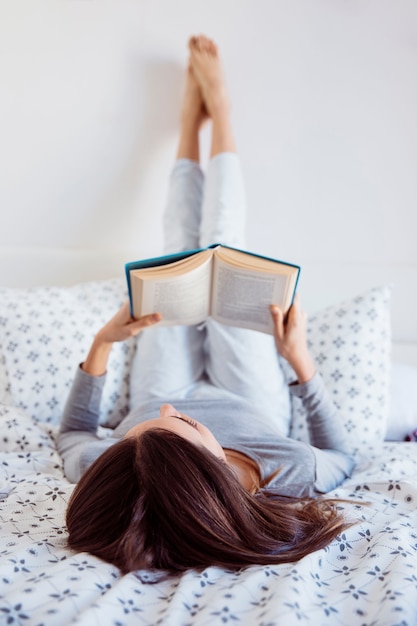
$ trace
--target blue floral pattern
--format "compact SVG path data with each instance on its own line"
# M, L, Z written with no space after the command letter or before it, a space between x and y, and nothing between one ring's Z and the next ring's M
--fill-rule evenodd
M1 564L0 587L0 624L38 626L83 625L104 624L108 626L153 625L204 626L217 624L277 626L284 623L316 626L333 625L411 626L417 624L417 446L413 443L387 443L371 448L358 464L352 477L330 495L352 500L339 505L353 524L327 548L316 552L298 562L279 566L255 566L242 571L232 572L213 567L200 572L191 571L166 581L154 579L149 573L139 572L122 577L117 569L86 553L75 554L66 547L65 508L73 487L64 478L61 461L55 446L56 426L37 422L25 410L2 404L0 408L1 439L0 444L0 544Z
M0 400L12 403L26 410L37 420L58 425L62 414L63 406L70 389L77 364L85 358L95 333L113 316L127 297L126 281L122 279L111 279L89 283L82 283L69 287L59 287L24 289L0 288ZM116 426L128 412L128 379L131 361L135 350L134 339L115 345L109 360L108 370L101 408L100 422Z

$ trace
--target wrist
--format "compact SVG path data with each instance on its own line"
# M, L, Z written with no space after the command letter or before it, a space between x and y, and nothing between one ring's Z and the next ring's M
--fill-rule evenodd
M307 382L312 379L316 372L316 368L313 360L309 352L302 354L292 355L288 360L289 363L297 377L298 383L302 384Z
M82 369L87 373L94 376L101 376L106 372L107 364L110 353L113 343L103 340L98 333L93 341L92 345L86 359L82 365Z

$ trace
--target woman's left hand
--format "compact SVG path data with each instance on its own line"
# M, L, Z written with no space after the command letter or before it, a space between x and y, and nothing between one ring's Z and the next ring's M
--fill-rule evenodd
M300 383L306 382L314 376L315 370L315 366L308 348L306 332L306 326L307 316L301 308L298 293L289 311L286 320L281 309L275 305L271 305L270 309L274 325L274 336L277 349L280 355L284 357L293 368Z

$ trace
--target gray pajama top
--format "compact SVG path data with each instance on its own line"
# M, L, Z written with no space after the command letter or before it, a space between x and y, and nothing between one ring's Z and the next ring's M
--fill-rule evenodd
M169 402L178 410L199 421L210 429L223 448L239 451L254 460L259 467L262 480L281 467L280 473L267 485L284 495L297 496L312 496L332 490L351 474L354 462L344 436L342 423L338 411L330 397L319 374L306 383L289 385L290 393L300 398L306 409L311 445L280 435L274 427L270 416L266 416L254 406L244 399L228 400L200 399L177 400L173 399L153 400L131 411L107 439L101 439L97 436L100 402L106 376L91 376L78 367L66 405L58 437L58 450L63 459L65 474L70 482L76 482L88 467L108 448L125 435L128 430L138 423L159 416L159 408L162 403Z

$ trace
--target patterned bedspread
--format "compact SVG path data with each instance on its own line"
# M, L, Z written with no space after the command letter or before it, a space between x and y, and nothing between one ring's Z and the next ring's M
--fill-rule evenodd
M0 490L0 624L51 625L82 624L86 626L158 625L175 626L228 624L250 626L272 626L280 624L409 626L417 624L417 443L386 443L379 449L370 449L366 459L360 460L353 477L330 495L354 500L354 503L340 503L348 518L358 521L326 549L319 551L296 563L280 566L252 567L244 571L232 572L211 568L163 581L150 581L145 571L121 577L117 569L87 554L75 554L66 548L65 509L72 487L64 478L61 463L54 444L55 427L34 423L31 417L18 409L2 405L0 409L1 459Z

